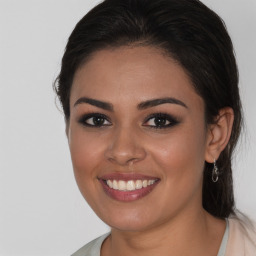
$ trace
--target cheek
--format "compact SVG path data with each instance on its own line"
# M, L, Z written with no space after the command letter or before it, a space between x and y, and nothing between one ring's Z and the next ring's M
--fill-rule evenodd
M193 179L194 175L198 180L198 176L202 175L204 165L205 145L205 131L202 129L195 128L175 130L177 131L171 134L162 140L157 141L154 145L153 151L152 155L154 156L156 162L165 170L165 174L170 177L170 180L175 180L179 178L185 180Z
M72 161L74 173L75 178L79 189L81 193L86 200L93 209L97 209L98 206L95 202L101 201L98 194L99 187L96 170L99 169L99 166L102 165L103 159L102 155L104 150L102 147L103 143L99 143L99 137L89 133L89 135L83 132L82 128L74 128L69 135L69 144Z
M70 150L73 166L74 172L77 180L82 179L86 181L97 178L95 173L93 171L102 161L102 157L104 149L103 148L103 143L100 143L99 134L97 137L93 134L84 133L81 128L77 129L74 128L69 135L69 144Z
M168 201L167 207L170 211L174 212L181 209L187 205L193 206L194 205L201 205L202 189L202 181L204 165L204 155L205 147L204 132L190 129L188 132L183 130L177 131L174 136L169 135L168 138L162 140L155 143L154 151L152 151L152 155L160 170L162 170L162 177L163 187L161 200L161 205L165 205Z

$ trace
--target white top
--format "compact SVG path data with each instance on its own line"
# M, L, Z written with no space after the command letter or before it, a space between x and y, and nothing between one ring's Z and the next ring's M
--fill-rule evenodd
M229 222L227 218L226 220L226 227L224 235L220 246L219 251L217 256L225 256L225 254L227 246L229 234Z
M100 256L101 247L104 241L109 235L111 233L107 233L102 236L99 237L94 240L93 240L78 250L78 251L71 255L72 256Z

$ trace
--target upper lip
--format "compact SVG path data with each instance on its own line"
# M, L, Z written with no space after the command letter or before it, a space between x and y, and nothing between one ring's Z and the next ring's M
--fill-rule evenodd
M98 179L107 180L121 180L125 181L134 180L156 180L160 179L158 177L150 176L142 174L136 173L109 173L111 174L106 174L99 177L98 178Z

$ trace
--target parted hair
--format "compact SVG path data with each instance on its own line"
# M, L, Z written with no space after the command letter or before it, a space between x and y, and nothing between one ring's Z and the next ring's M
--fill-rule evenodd
M203 182L203 208L216 217L225 218L234 213L234 200L231 159L233 151L240 133L242 120L242 113L238 85L238 72L232 42L222 19L214 12L198 0L105 0L90 11L78 22L68 40L62 60L61 70L54 85L55 90L62 105L66 121L68 122L70 114L70 93L75 72L82 65L97 51L108 48L115 48L123 46L151 46L161 49L163 53L175 60L182 66L188 75L195 90L204 100L205 110L205 121L206 125L214 123L221 108L230 107L234 110L234 122L229 142L217 161L220 173L218 182L213 183L211 177L213 164L205 162Z

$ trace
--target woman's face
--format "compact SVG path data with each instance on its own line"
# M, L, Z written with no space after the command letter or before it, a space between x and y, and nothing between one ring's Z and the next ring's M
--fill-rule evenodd
M183 213L190 214L196 211L202 210L202 175L204 166L208 135L204 118L204 104L202 99L194 90L189 78L181 66L171 59L163 56L159 50L149 47L124 47L115 49L108 49L96 52L76 73L71 91L70 106L71 114L67 129L67 133L76 181L82 194L92 208L101 219L113 228L130 231L145 230L162 224Z

